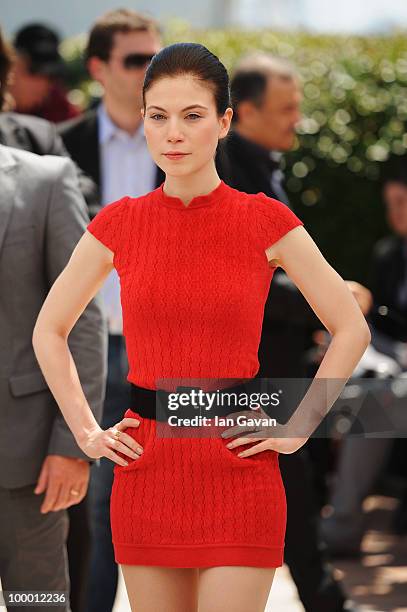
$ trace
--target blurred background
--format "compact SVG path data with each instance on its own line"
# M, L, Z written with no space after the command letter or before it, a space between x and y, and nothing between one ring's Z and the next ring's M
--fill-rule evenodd
M329 0L213 0L197 4L182 0L171 1L157 0L153 2L127 2L126 7L143 11L159 19L164 26L164 44L181 40L200 41L214 51L230 70L243 52L260 49L291 60L302 75L304 89L303 118L297 144L284 160L288 173L286 187L293 205L318 238L320 247L341 275L364 283L369 254L373 243L385 232L384 213L376 187L381 165L393 153L401 156L407 148L405 125L407 114L407 36L407 2L400 0L365 2L361 0L343 0L339 3ZM69 88L69 101L85 110L102 92L98 83L90 81L82 56L87 32L100 13L123 5L111 0L70 0L69 5L49 0L37 0L34 4L20 0L9 4L2 15L2 26L9 37L24 25L35 20L56 29L62 39L61 52L67 63L67 81Z
M105 11L124 6L149 13L162 21L182 15L192 27L216 28L241 26L245 28L268 27L293 31L299 29L314 32L365 34L388 34L394 28L403 28L407 22L407 4L402 0L393 0L385 4L379 0L370 0L368 7L364 1L343 0L340 4L327 0L209 0L205 3L195 5L185 0L176 0L170 3L163 0L157 0L153 3L144 1L123 3L106 0L90 0L85 3L76 0L72 0L64 10L62 3L49 0L37 0L34 4L24 0L8 4L7 10L3 10L2 22L7 31L13 31L25 22L33 19L48 20L58 27L63 35L68 36L87 30L96 17Z

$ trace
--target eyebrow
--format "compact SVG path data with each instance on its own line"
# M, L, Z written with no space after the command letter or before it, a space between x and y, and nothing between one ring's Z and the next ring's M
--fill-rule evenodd
M195 108L201 108L207 110L208 110L207 107L204 106L199 104L192 104L194 105L190 105L182 109L181 112L182 112ZM166 112L167 111L163 108L158 106L152 105L148 107L147 106L147 110L154 108L159 110L162 111Z

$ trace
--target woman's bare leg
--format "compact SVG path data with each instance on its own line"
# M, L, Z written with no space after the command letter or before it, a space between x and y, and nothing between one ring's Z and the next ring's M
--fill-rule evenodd
M204 568L199 569L198 612L253 612L264 612L273 580L276 568L266 568L231 566Z
M197 612L198 582L199 576L197 568L174 568L150 566L126 565L120 565L123 575L132 612Z

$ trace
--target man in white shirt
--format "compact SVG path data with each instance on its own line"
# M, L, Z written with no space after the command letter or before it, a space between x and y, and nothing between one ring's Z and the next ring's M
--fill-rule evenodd
M91 30L86 51L87 67L91 76L103 86L104 93L100 104L80 117L61 125L59 131L70 154L79 166L92 177L99 188L100 201L103 206L126 195L137 197L154 189L164 181L165 175L152 159L147 147L140 110L142 106L142 87L146 68L153 55L161 49L161 31L157 22L148 16L124 8L107 13L97 20ZM93 541L87 612L111 612L116 594L118 576L111 539L109 505L114 463L103 457L99 466L95 465L91 475L90 500ZM102 428L109 428L120 420L128 406L128 367L123 332L119 277L114 269L102 287L101 291L109 328L109 351L108 374Z

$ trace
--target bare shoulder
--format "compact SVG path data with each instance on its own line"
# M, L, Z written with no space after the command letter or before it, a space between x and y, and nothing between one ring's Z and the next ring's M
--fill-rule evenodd
M269 247L265 249L267 259L271 267L283 266L288 257L299 258L309 242L310 236L307 231L303 226L299 225L290 230Z
M288 204L267 195L263 192L247 195L251 207L255 238L259 247L264 252L271 267L281 266L287 249L291 250L294 244L298 250L307 238L308 234L304 227L304 222L297 215Z

